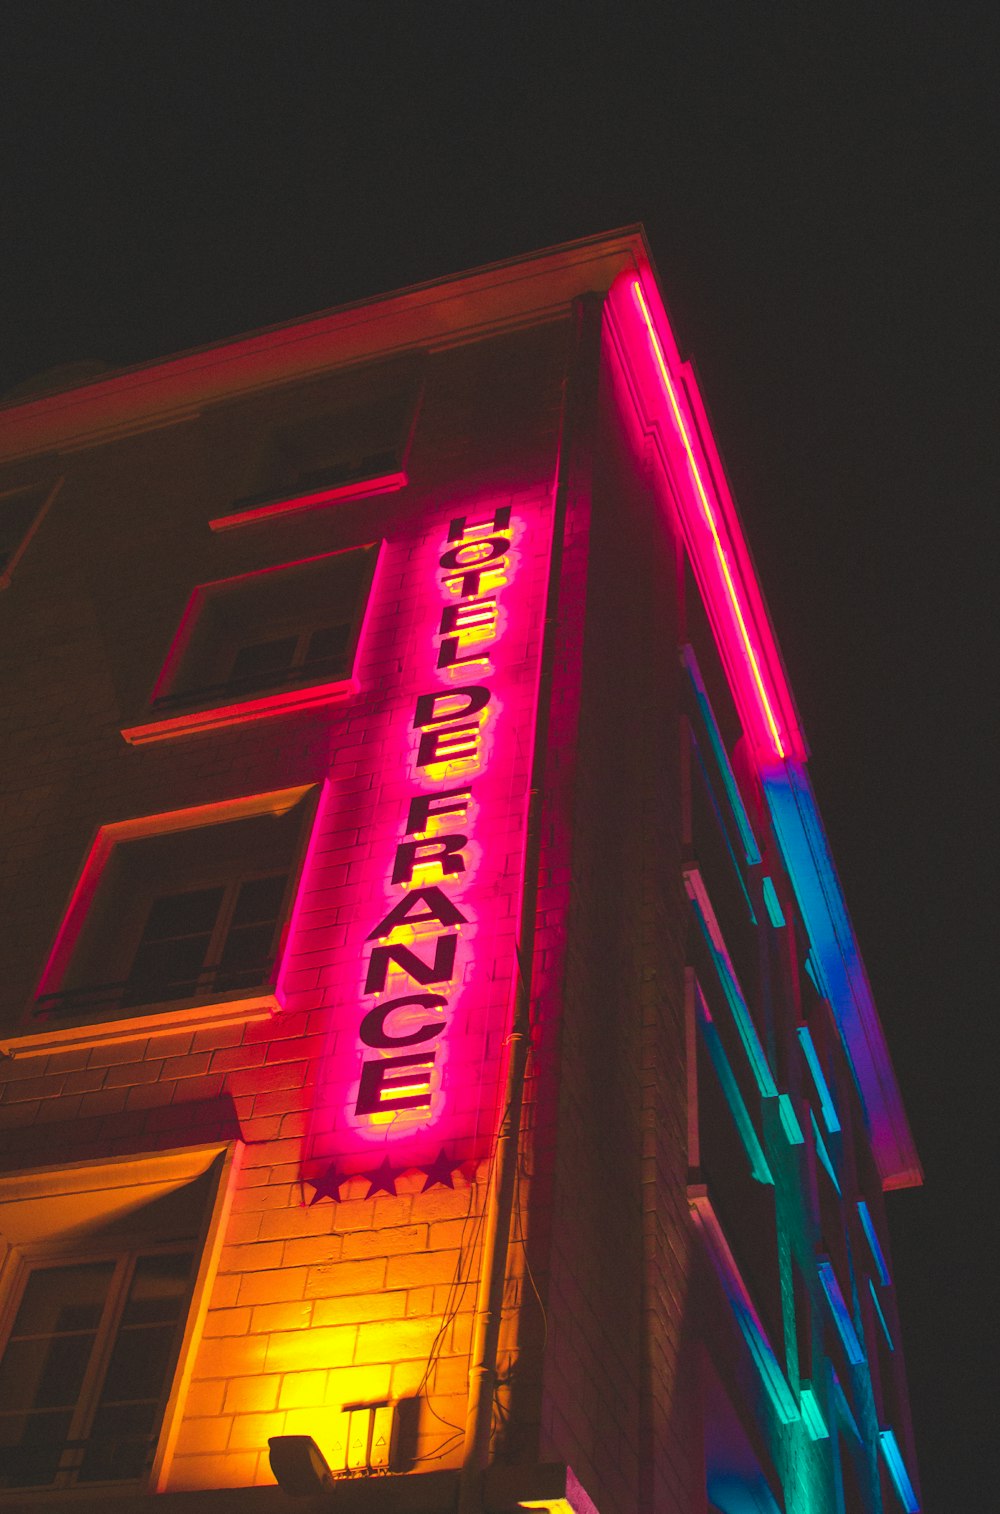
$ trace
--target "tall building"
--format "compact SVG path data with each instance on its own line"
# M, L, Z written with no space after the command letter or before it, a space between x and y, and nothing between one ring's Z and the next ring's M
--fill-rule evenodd
M349 1513L504 1514L531 1507L587 1514L854 1514L919 1508L883 1193L921 1180L900 1094L807 774L805 740L699 391L672 335L641 231L575 243L55 391L21 394L0 411L3 798L0 1163L0 1508L280 1512L297 1492Z

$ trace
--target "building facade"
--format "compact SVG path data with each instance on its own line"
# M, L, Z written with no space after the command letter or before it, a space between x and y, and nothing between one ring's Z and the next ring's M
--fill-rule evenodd
M805 743L702 400L671 333L641 231L577 243L54 392L23 396L0 410L0 492L4 973L0 993L0 1508L281 1511L293 1494L358 1510L851 1514L919 1508L883 1195L921 1177L883 1035L809 784Z

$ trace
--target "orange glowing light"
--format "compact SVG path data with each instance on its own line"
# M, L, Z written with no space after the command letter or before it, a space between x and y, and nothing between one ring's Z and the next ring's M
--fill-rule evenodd
M785 759L786 751L766 689L755 650L752 643L711 504L707 494L661 346L639 280L634 280L633 289L648 334L658 371L667 395L675 425L684 449L703 513L712 535L717 559L723 575L727 593L759 699L778 758Z

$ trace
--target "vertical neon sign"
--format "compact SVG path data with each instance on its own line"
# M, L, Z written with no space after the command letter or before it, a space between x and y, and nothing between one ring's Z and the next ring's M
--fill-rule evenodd
M387 720L370 722L382 760L370 786L378 795L367 810L365 868L355 863L349 921L324 973L332 1027L308 1159L317 1198L335 1194L342 1178L376 1169L387 1179L409 1167L442 1173L485 1154L493 1137L510 1007L516 916L548 531L546 499L526 508L482 503L435 526L420 547L388 547L386 582L392 582L392 554L402 561L413 607L400 626L396 647L399 676Z

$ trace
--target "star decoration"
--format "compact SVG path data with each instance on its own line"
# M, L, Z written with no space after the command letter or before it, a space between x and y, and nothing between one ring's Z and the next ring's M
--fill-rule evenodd
M313 1206L324 1197L329 1197L336 1202L340 1202L340 1188L347 1178L339 1172L335 1163L331 1163L327 1169L315 1179L309 1180L315 1190L309 1206Z
M383 1191L392 1196L396 1196L396 1191L394 1171L387 1157L375 1172L363 1174L371 1182L365 1198L370 1199L377 1193Z
M420 1169L426 1174L426 1180L421 1191L425 1192L434 1186L439 1185L454 1188L452 1173L458 1164L451 1162L443 1147L432 1163L424 1166Z

